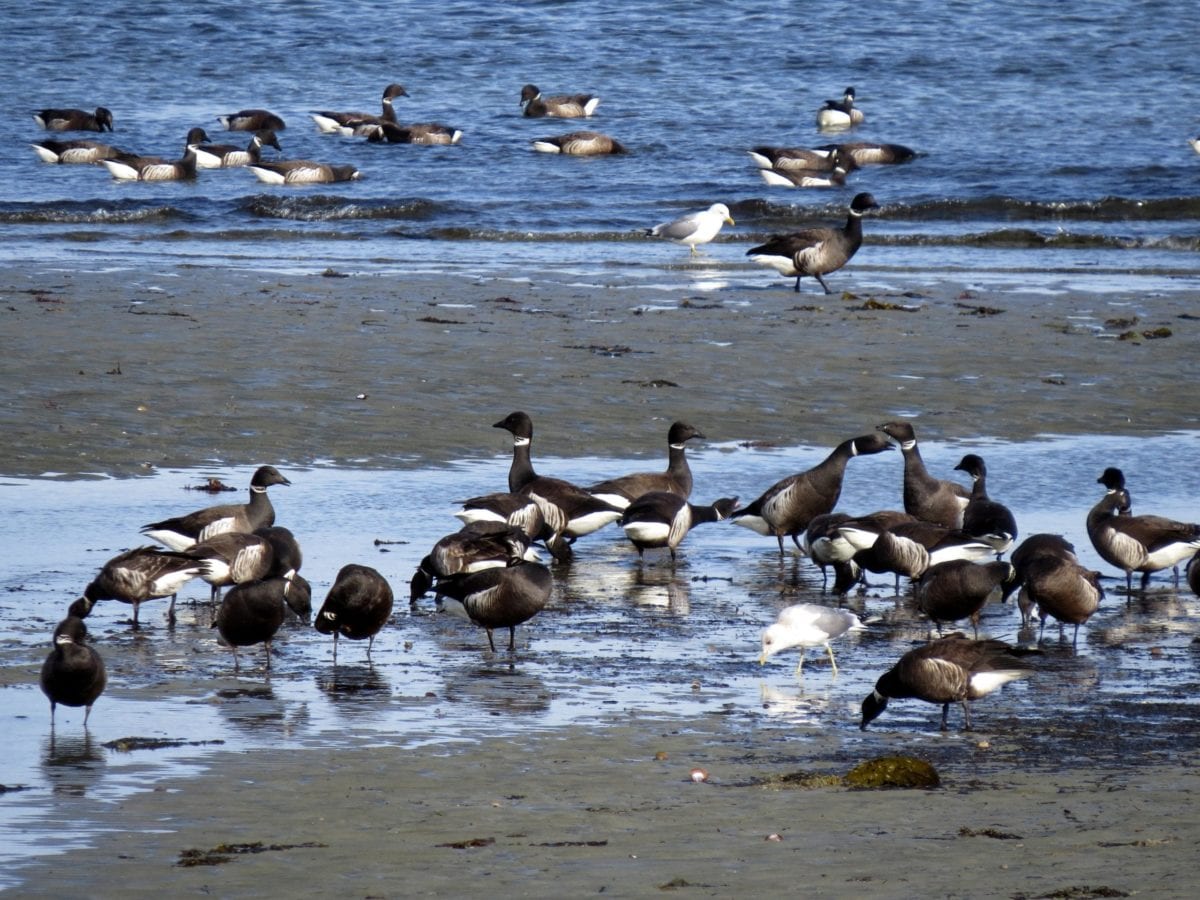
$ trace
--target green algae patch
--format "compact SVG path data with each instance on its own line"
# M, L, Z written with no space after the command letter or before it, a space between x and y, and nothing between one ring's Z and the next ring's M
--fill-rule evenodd
M845 777L844 782L847 787L858 789L902 788L932 788L940 786L940 779L934 767L928 762L910 757L896 756L894 757L882 757L866 761L853 768Z

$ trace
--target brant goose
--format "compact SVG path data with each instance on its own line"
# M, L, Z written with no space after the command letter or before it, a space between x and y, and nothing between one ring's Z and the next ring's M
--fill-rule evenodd
M592 131L577 131L558 136L542 138L531 143L536 151L544 153L584 156L613 155L628 153L627 149L619 142L609 136Z
M543 540L551 536L553 532L547 529L545 521L537 502L525 494L510 492L498 492L464 500L461 509L453 515L467 525L483 522L492 522L506 524L520 529L532 540Z
M261 580L273 572L274 564L274 555L271 543L267 539L256 534L239 532L224 532L210 537L178 553L199 563L201 567L200 577L211 586L210 600L214 603L220 599L221 588L235 584L242 584Z
M268 488L273 485L291 485L290 481L269 464L258 468L252 477L249 488L250 498L248 503L211 506L183 516L169 519L143 526L140 532L174 550L184 550L196 543L223 532L251 532L274 524L274 510L267 494Z
M52 730L54 726L56 706L85 707L84 726L86 730L92 706L106 686L106 670L100 654L86 643L87 629L81 618L69 615L55 627L52 642L53 648L44 661L40 674L40 688L50 701Z
M799 539L815 516L831 513L839 500L847 462L856 456L876 454L891 449L890 441L873 433L842 442L818 465L804 472L787 477L777 482L750 504L733 512L731 517L734 523L763 534L776 536L781 556L784 551L784 536L790 536L794 544L803 551Z
M437 123L400 124L394 117L390 120L381 121L372 129L368 129L367 137L369 141L408 144L431 145L445 145L458 144L464 133L459 129ZM397 96L408 96L406 92Z
M795 291L799 293L801 278L806 275L816 278L827 294L832 293L822 276L841 269L854 255L862 244L862 216L869 210L880 208L870 193L859 193L852 200L846 224L842 229L830 228L816 228L772 237L768 242L750 249L746 254L754 262L774 268L783 276L796 278Z
M916 580L930 567L954 559L976 561L992 558L992 551L989 545L974 540L960 530L948 529L941 525L919 521L903 522L879 531L857 520L853 520L838 527L839 534L857 548L852 560L862 568L877 574L891 573L895 575L897 592L901 575Z
M727 206L722 203L715 203L705 210L684 216L667 223L660 224L646 230L645 235L653 237L658 237L688 246L690 253L697 254L696 245L708 243L715 239L724 224L736 225Z
M1128 593L1132 594L1132 572L1142 572L1141 589L1146 590L1152 572L1174 567L1178 578L1177 565L1200 550L1200 525L1175 521L1156 515L1132 516L1129 495L1125 488L1125 479L1120 469L1108 467L1097 480L1107 488L1107 492L1088 514L1086 522L1089 536L1094 547L1101 558L1125 571Z
M519 527L502 522L480 520L465 525L460 530L439 539L428 554L422 559L410 583L410 606L414 606L435 584L445 579L489 568L506 566L521 560L538 561L537 553L530 546L531 537Z
M816 115L816 125L823 130L839 130L863 123L865 119L863 112L855 106L856 91L854 87L847 87L841 100L826 100Z
M998 556L1010 548L1018 535L1015 518L1008 507L988 497L986 485L986 466L983 459L975 454L966 454L954 469L965 472L974 480L969 500L963 512L963 530L975 538L993 546Z
M1186 577L1189 586L1194 593L1200 596L1200 550L1189 562L1186 569Z
M760 146L747 151L759 169L768 169L813 172L827 172L839 167L848 172L858 167L850 155L834 150L791 147Z
M160 157L148 157L133 155L125 155L115 158L106 158L100 160L113 178L122 181L162 182L188 180L194 179L197 174L197 154L191 147L186 147L182 159L167 162Z
M93 114L80 109L60 109L50 108L34 113L33 118L43 129L51 131L89 131L96 132L113 131L113 120L112 113L104 107L97 107Z
M962 528L963 512L970 499L970 493L961 485L955 482L934 478L926 469L919 450L913 426L907 421L895 421L882 424L876 429L887 435L899 444L904 459L903 496L905 511L921 520L940 524L950 528Z
M227 592L219 607L212 627L217 628L221 637L233 650L235 675L239 670L238 648L263 643L266 654L265 668L269 671L271 667L271 641L283 622L285 615L285 602L292 582L283 578L275 577L259 581L236 585Z
M106 562L97 575L85 588L81 597L71 605L70 613L82 619L89 615L97 600L111 599L131 604L133 608L133 626L139 625L139 605L148 600L170 597L171 601L168 611L168 622L175 622L174 608L177 592L189 581L203 572L199 561L145 545L124 552Z
M369 660L374 638L390 618L393 607L393 592L387 580L374 568L349 563L341 568L314 622L314 626L319 633L333 635L334 659L336 664L338 637L343 636L351 640L368 640L367 655Z
M510 492L524 494L536 502L552 535L546 542L548 549L559 559L569 558L571 554L570 544L575 539L599 529L619 519L623 511L565 480L537 475L531 462L532 422L527 413L516 411L492 426L509 431L513 436L513 456L508 478Z
M271 546L273 563L269 575L290 578L299 572L303 560L301 548L293 533L285 527L272 525L256 529L254 534L267 540Z
M273 185L299 185L336 183L359 180L362 174L353 164L337 165L305 160L285 160L272 162L261 161L247 166L260 182Z
M676 550L689 531L696 525L725 520L736 506L738 497L722 498L708 505L693 504L679 494L666 491L651 491L640 496L626 507L619 523L639 553L639 559L643 558L645 549L667 547L673 564L676 559Z
M68 141L44 140L30 145L43 162L51 164L92 164L104 159L115 159L127 155L124 151L110 145L90 140L74 140Z
M686 499L691 494L693 479L686 457L686 441L693 439L704 439L705 435L687 423L676 421L670 426L667 437L668 447L668 465L664 472L635 473L603 481L588 488L588 492L615 507L623 509L643 494L653 491L665 491L676 494Z
M379 115L362 112L321 111L310 113L311 117L321 133L336 133L346 136L367 136L385 122L397 123L397 119L393 105L394 98L408 96L404 87L396 82L386 86L382 95L382 111Z
M1076 561L1051 554L1042 554L1030 560L1023 571L1024 587L1029 603L1038 607L1042 618L1039 633L1039 643L1043 636L1046 616L1052 616L1059 621L1061 628L1064 623L1074 624L1072 647L1076 646L1079 626L1087 621L1097 610L1104 593L1099 583L1099 573L1085 568Z
M274 132L269 130L258 131L254 134L245 148L226 144L212 144L203 129L196 128L188 133L188 147L196 154L196 164L198 168L209 169L242 167L259 163L261 159L261 152L264 145L283 151Z
M439 610L467 619L486 629L490 650L495 651L493 632L496 628L508 628L510 632L509 651L515 650L515 626L530 619L545 607L551 594L553 582L550 570L540 563L522 561L506 567L488 569L446 580L438 585Z
M833 676L839 673L830 642L850 631L866 630L864 624L851 612L811 603L802 603L789 606L780 611L775 623L765 628L761 640L760 665L764 665L770 656L797 646L800 652L795 676L801 676L806 648L824 646L828 653Z
M815 149L832 153L838 152L858 166L885 164L898 164L908 162L916 156L915 151L902 145L885 143L857 142L846 142L842 143L822 145Z
M1031 675L1032 668L1011 646L999 640L971 640L958 632L909 651L887 672L878 679L874 691L863 700L860 730L864 729L885 710L890 699L915 698L942 706L941 730L947 730L950 703L962 703L965 730L971 730L970 701L981 698L1013 680Z
M846 182L847 170L838 164L828 171L819 171L807 169L775 168L761 168L757 170L765 184L774 186L808 188L827 188L844 186Z
M247 131L256 132L264 130L278 131L287 129L283 119L265 109L247 109L228 115L217 116L217 120L227 131Z
M523 116L532 118L549 117L568 118L591 117L600 101L600 97L588 94L544 96L535 85L527 84L521 89L520 104L523 108Z
M286 605L303 623L308 624L312 617L312 602L311 585L302 575L294 574L289 578L284 576L284 580L289 582L289 586L284 589L284 597ZM267 577L283 577L272 574Z
M943 624L969 618L977 638L980 615L989 598L1015 579L1015 568L1007 562L995 561L981 564L969 560L953 559L931 566L922 574L915 586L916 606L933 621L940 636Z
M1013 552L1009 559L1015 570L1014 579L1002 589L1002 602L1007 602L1012 593L1023 587L1025 579L1025 573L1032 561L1041 556L1051 556L1072 561L1076 560L1074 545L1060 535L1047 533L1037 533L1026 538ZM1022 614L1023 626L1028 626L1030 622L1030 614L1033 604L1027 601L1027 593L1023 590L1017 599Z

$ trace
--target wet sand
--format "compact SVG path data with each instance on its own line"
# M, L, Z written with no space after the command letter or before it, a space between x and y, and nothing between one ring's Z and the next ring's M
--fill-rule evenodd
M1191 292L1144 294L1132 278L1129 292L1097 295L975 290L956 282L929 288L836 294L792 293L786 280L761 275L762 289L706 293L489 281L430 276L286 276L188 267L168 273L28 272L0 268L1 378L8 385L0 472L36 475L44 472L137 474L161 466L311 462L380 466L473 458L498 446L488 426L514 407L533 414L538 452L553 456L659 454L666 423L680 418L694 423L713 441L825 446L900 414L916 417L924 440L985 436L1016 440L1045 433L1139 434L1198 427L1200 415L1185 385L1200 371L1200 318ZM852 292L857 282L843 274L838 284Z
M289 276L187 269L168 274L29 273L1 270L5 441L0 472L139 474L164 466L327 460L361 466L422 465L504 451L489 424L514 407L535 415L538 453L660 456L665 422L690 419L713 440L827 445L896 415L913 415L923 438L1026 438L1044 433L1154 434L1198 426L1190 385L1200 373L1194 298L1187 294L1055 294L969 290L964 284L849 295L792 294L781 279L763 291L704 294L422 278ZM1191 896L1195 883L1197 741L1180 734L1175 753L1139 755L1137 735L1121 735L1120 752L1105 752L1104 732L1091 735L1076 757L1021 732L1019 719L989 718L986 733L938 737L885 728L860 739L852 724L833 734L768 725L746 709L676 720L620 718L602 727L574 727L470 744L397 747L375 737L357 746L239 753L198 751L204 774L155 781L154 788L100 810L65 779L55 812L104 822L90 846L31 864L21 895L436 896L510 895L875 896ZM780 790L755 781L799 771L844 772L863 759L898 750L930 759L944 780L936 791ZM233 854L212 865L178 866L184 852L258 842L265 852ZM709 784L688 780L695 765L709 771Z

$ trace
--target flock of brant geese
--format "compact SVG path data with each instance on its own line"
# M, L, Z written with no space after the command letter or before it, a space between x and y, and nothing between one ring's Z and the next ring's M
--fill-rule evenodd
M246 168L264 183L278 185L325 184L357 180L362 176L357 166L301 159L264 160L264 147L282 151L276 133L287 128L283 118L265 109L248 109L216 118L229 131L252 133L247 145L214 143L203 128L193 126L186 135L183 157L175 160L137 154L94 140L42 140L31 145L45 163L102 164L116 179L134 181L172 181L196 178L199 169ZM793 187L830 187L844 185L848 173L864 165L904 163L916 156L910 148L895 144L847 142L808 147L760 146L748 151L766 184ZM753 262L773 268L795 281L796 292L803 276L813 277L830 293L823 276L842 268L862 244L861 216L879 207L871 194L863 192L853 197L845 226L807 229L776 236L746 252ZM309 113L320 132L382 142L427 145L459 144L463 131L438 123L401 124L393 103L408 94L403 85L391 83L383 90L380 113L322 110ZM724 224L735 224L726 205L718 202L708 208L644 230L646 234L688 246L690 252L715 239ZM525 118L588 118L594 114L600 98L590 94L546 95L529 83L519 93ZM540 152L582 156L624 154L628 149L618 141L599 132L584 130L535 139L531 147ZM34 114L35 122L49 131L113 131L113 115L102 106L91 113L78 109L44 109ZM840 131L864 122L864 114L855 104L855 88L847 87L841 100L827 100L816 114L816 124L822 131Z
M468 499L456 514L463 526L436 541L411 578L410 603L413 607L432 589L438 608L483 627L493 653L495 629L509 629L508 651L515 650L515 629L547 606L555 578L534 547L540 544L558 563L570 560L576 540L616 522L641 557L647 550L665 548L673 562L688 532L699 524L728 520L776 540L782 556L787 538L816 565L835 572L830 592L840 598L873 573L911 579L916 605L937 627L967 620L976 628L982 606L997 593L1006 600L1016 592L1024 623L1040 617L1039 643L1048 617L1077 628L1095 613L1103 596L1098 573L1081 566L1070 543L1058 534L1033 534L1017 544L1018 528L1011 510L988 495L984 460L969 453L955 467L970 476L972 487L936 477L925 468L912 423L896 420L837 445L819 465L776 482L743 507L735 496L704 504L691 503L693 480L684 448L704 434L682 421L670 425L666 470L635 473L584 487L537 473L532 461L533 422L518 410L493 425L512 434L513 452L506 491ZM141 532L161 546L137 547L107 562L57 627L40 679L53 713L58 703L90 709L105 687L104 661L86 641L85 619L101 599L131 603L136 627L141 602L170 596L167 618L173 622L175 594L196 576L209 583L216 608L213 624L238 660L236 648L264 643L270 668L270 645L289 608L306 623L311 614L311 588L301 574L301 549L290 530L277 525L267 489L290 481L269 464L254 472L246 504L218 505L145 525ZM962 704L965 727L970 728L970 702L1032 672L1027 649L973 637L955 631L905 653L862 703L863 729L894 699L917 698L941 705L944 730L951 703ZM1144 591L1152 573L1187 563L1187 583L1200 595L1200 526L1134 512L1121 470L1108 467L1098 480L1106 491L1086 516L1087 533L1100 558L1124 572L1130 595L1136 571ZM317 631L333 635L335 664L338 636L371 642L392 615L393 593L384 576L367 566L347 565L340 570L314 622ZM822 604L802 603L787 607L762 635L760 664L781 651L799 649L799 677L806 647L824 647L837 674L831 641L864 625L852 612ZM846 467L854 457L891 451L897 445L903 456L903 508L856 516L836 510Z

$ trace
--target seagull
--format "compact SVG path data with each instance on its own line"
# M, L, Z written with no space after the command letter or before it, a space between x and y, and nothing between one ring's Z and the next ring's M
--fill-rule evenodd
M659 237L688 246L691 254L697 254L696 245L708 243L715 239L724 224L735 225L734 221L727 206L722 203L715 203L705 210L684 216L667 223L663 223L646 230L646 236Z
M762 636L762 648L759 661L762 666L771 655L794 647L800 647L800 657L796 670L796 677L801 675L805 649L809 647L824 646L829 655L833 675L837 675L838 669L830 643L847 632L864 630L865 626L856 615L848 611L810 603L802 603L786 607L779 614L776 622L766 628Z

